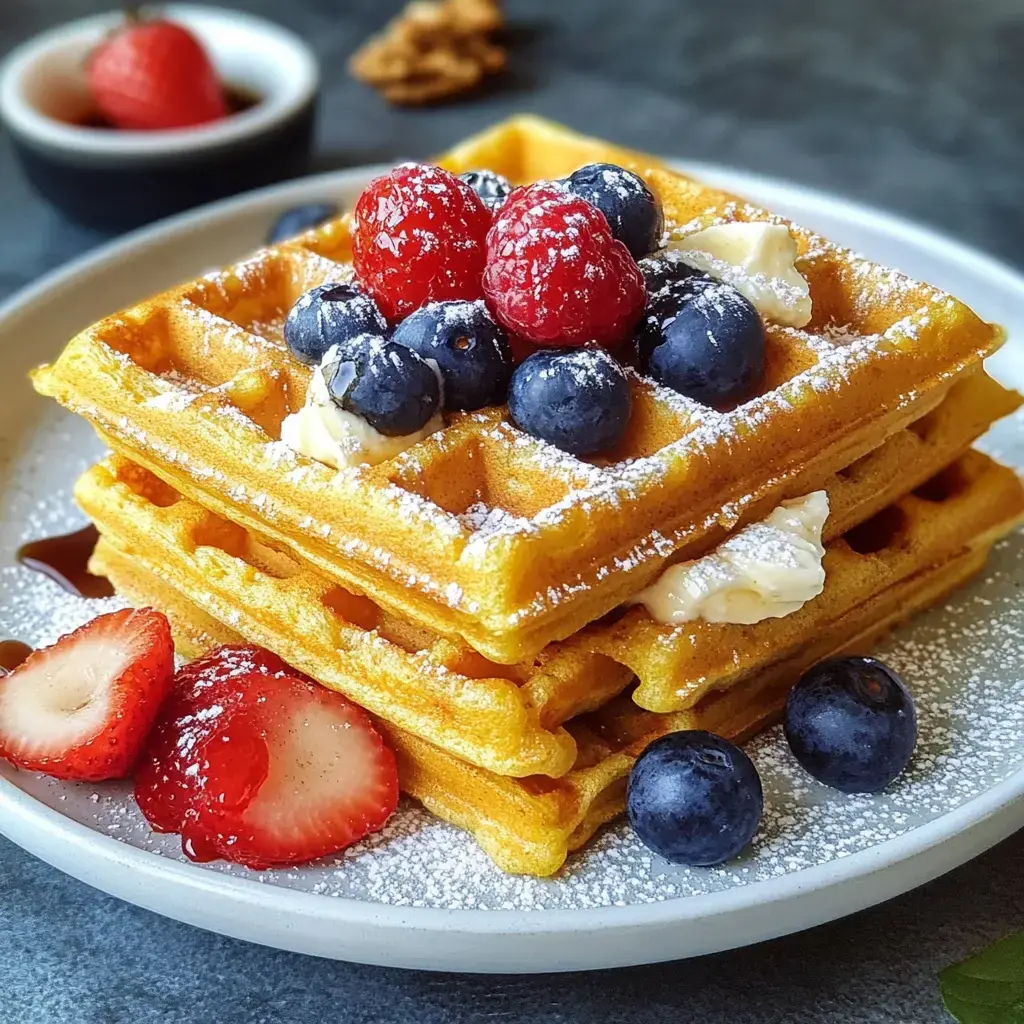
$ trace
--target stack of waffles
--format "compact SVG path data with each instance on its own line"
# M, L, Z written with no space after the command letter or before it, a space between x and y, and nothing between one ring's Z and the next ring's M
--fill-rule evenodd
M998 347L1002 333L948 295L863 259L794 224L799 269L810 285L814 317L804 330L768 325L768 370L759 394L730 412L715 412L633 373L631 423L617 450L598 460L579 460L515 429L502 408L450 415L446 427L388 462L336 471L292 451L279 440L281 421L303 403L311 371L292 358L282 340L282 321L296 298L315 285L351 276L349 222L344 218L101 321L74 338L57 361L35 373L36 388L90 421L114 453L83 475L75 495L102 535L92 563L127 599L166 611L185 656L228 641L258 643L370 711L397 753L403 788L438 815L470 831L500 868L548 875L622 809L629 766L653 736L698 727L741 741L777 717L788 689L806 666L839 651L865 652L879 634L945 595L982 566L994 541L1021 521L1024 497L1018 477L969 446L994 420L1013 411L1020 401L985 375L981 361ZM696 622L666 627L630 600L673 562L698 557L790 497L821 489L828 493L824 592L793 614L748 625ZM608 160L640 173L659 197L674 235L733 220L789 223L764 210L675 174L656 161L530 118L518 118L464 143L438 162L456 172L487 167L519 183L564 176L583 163Z

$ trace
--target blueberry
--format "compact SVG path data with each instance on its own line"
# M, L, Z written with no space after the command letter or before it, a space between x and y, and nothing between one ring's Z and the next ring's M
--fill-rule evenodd
M503 206L513 187L505 177L490 170L472 170L459 175L460 179L468 184L477 194L485 205L493 211Z
M385 335L389 326L372 299L352 284L327 283L316 287L302 295L291 308L284 324L284 338L291 352L302 362L311 365L319 363L326 351L334 345L342 346L360 334Z
M849 657L825 661L810 669L790 692L785 709L784 726L786 738L795 757L809 773L824 784L848 793L874 793L882 790L902 772L913 754L917 732L916 708L910 692L898 675L881 661L867 657Z
M649 262L645 260L639 263L646 279L649 272L652 278L647 287L647 299L644 312L635 330L633 343L637 358L637 364L644 372L648 372L650 357L654 349L665 342L664 329L670 319L674 318L682 304L692 298L698 290L714 283L712 278L678 261L672 261L670 272L661 267L651 272L642 265Z
M306 204L294 207L284 212L269 229L266 240L267 244L276 244L292 238L337 216L341 212L337 204L324 202Z
M593 455L613 448L625 432L630 412L630 388L622 368L601 348L568 350L546 350L534 353L516 368L512 376L508 400L510 417L522 430L574 455Z
M611 163L595 163L581 167L566 179L566 185L570 191L586 200L602 212L610 225L613 236L624 243L635 260L644 257L656 249L664 229L664 220L660 202L642 179L632 172Z
M408 348L383 337L364 334L354 339L340 352L338 361L325 367L323 373L332 401L341 408L363 418L379 433L389 436L403 436L420 430L441 407L440 385L436 374L424 359Z
M444 383L444 403L448 409L472 410L505 402L512 369L512 353L505 333L489 314L483 301L445 301L427 304L409 315L395 330L393 340L410 348L424 358L436 361Z
M732 404L747 398L763 376L766 364L766 347L764 327L756 308L738 291L730 285L701 278L690 278L663 289L664 303L656 312L660 322L645 325L655 335L648 340L656 343L660 334L661 344L651 344L647 371L650 376L678 392L706 405L717 407Z
M694 276L707 276L685 262L682 251L671 249L665 249L637 261L644 279L647 295L651 298L668 286Z
M759 825L763 810L762 784L753 763L742 750L724 738L705 731L679 731L662 737L649 744L632 767L627 784L627 813L633 829L646 846L669 861L694 866L710 866L732 859L747 846Z

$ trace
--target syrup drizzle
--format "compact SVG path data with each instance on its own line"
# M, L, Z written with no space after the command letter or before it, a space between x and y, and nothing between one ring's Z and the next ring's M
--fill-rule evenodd
M0 641L0 677L8 675L22 663L33 653L33 648L18 640L10 639Z
M104 598L114 595L114 589L107 578L93 575L88 570L88 562L99 536L96 527L91 524L75 532L30 542L21 547L17 553L17 560L27 568L40 572L72 594L87 598Z

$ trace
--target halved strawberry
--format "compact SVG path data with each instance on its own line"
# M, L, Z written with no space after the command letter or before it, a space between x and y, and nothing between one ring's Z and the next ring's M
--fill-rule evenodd
M0 679L0 756L23 768L68 780L95 781L125 777L130 773L172 683L174 669L172 635L166 616L150 608L128 609L99 616L49 647L35 652L9 676Z
M361 709L285 666L271 654L258 648L227 647L181 671L166 715L161 718L136 777L136 798L145 816L157 829L181 832L184 852L195 860L222 857L257 869L304 862L339 850L383 826L397 805L398 783L394 757Z

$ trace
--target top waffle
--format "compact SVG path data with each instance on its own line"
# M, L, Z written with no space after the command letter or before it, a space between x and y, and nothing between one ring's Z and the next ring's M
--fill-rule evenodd
M712 411L634 374L632 419L619 449L601 460L577 460L515 429L498 409L450 417L448 426L389 462L336 472L281 445L280 423L303 402L310 371L291 358L281 339L282 318L298 296L314 285L349 276L349 226L343 218L288 244L258 251L252 258L99 322L73 339L57 362L36 372L36 387L91 420L108 441L200 504L293 550L322 571L427 629L462 638L493 661L512 664L593 621L648 584L669 558L693 557L799 488L810 472L823 476L848 464L939 403L950 386L998 347L1001 333L950 296L855 256L802 228L790 226L799 248L798 268L810 284L814 315L806 329L768 327L768 367L761 393L729 413ZM586 161L611 160L641 173L661 200L671 229L682 234L725 220L780 220L747 203L669 172L652 160L531 119L516 119L460 146L440 162L456 171L486 165L518 182L562 176Z

